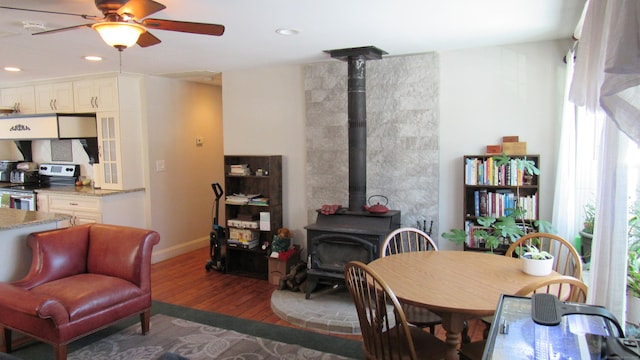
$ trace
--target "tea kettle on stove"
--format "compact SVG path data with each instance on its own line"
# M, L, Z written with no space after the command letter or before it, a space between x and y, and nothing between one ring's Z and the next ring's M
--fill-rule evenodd
M386 205L388 204L388 198L382 195L373 195L369 197L367 201L369 205L364 205L364 209L370 213L375 214L382 214L387 213L389 209L388 209ZM383 205L378 202L376 204L372 205L371 199L376 197L383 198L385 201L384 205Z

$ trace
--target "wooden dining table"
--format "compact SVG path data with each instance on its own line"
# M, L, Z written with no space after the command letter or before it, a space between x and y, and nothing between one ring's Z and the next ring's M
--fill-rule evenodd
M493 315L500 299L501 294L514 294L523 287L541 280L560 276L556 271L545 277L533 276L523 273L519 259L487 253L468 251L428 251L403 253L384 257L372 261L368 265L383 278L400 301L412 305L426 308L442 317L442 325L446 333L447 354L445 358L449 360L458 359L458 349L465 320Z

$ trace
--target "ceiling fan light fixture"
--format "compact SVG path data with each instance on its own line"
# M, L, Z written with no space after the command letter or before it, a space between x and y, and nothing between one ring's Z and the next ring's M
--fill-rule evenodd
M99 33L103 40L109 45L116 48L121 51L136 44L140 35L147 31L144 27L135 23L121 22L101 22L92 25L91 27Z

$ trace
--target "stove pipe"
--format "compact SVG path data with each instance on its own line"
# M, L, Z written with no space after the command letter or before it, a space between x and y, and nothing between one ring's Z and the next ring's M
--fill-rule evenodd
M348 128L349 170L349 210L355 212L361 212L366 204L366 162L367 150L366 146L367 140L366 117L366 60L374 60L381 59L383 54L387 53L375 47L370 46L366 47L351 48L326 51L334 58L348 62Z

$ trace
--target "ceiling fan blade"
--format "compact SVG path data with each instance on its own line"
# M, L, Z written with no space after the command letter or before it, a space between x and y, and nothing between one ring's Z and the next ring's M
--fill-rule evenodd
M99 20L103 18L104 17L99 17L90 15L80 14L61 12L52 11L40 10L21 8L12 7L4 6L0 6L0 8L5 9L11 10L26 11L42 13L56 14L61 15L65 15L76 16L81 17L85 19L95 20Z
M153 35L148 31L147 31L140 35L138 39L137 44L141 47L147 47L155 45L160 43L161 42L158 38Z
M142 22L145 26L150 28L164 30L199 34L221 36L224 32L226 28L222 25L201 23L178 21L159 19L144 19Z
M50 30L33 33L32 35L41 35L54 33L72 30L84 27L90 27L94 24L92 22L91 24L87 24L79 25L68 27Z
M131 15L135 19L141 19L152 14L162 10L166 8L166 6L152 0L130 0L116 11L121 16L127 14Z

